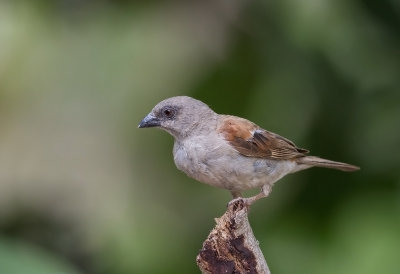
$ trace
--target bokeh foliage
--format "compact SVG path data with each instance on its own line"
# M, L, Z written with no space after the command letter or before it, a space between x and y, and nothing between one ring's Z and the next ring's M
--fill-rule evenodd
M167 97L184 94L203 100L218 112L243 116L270 130L292 139L301 147L309 148L312 154L359 165L362 170L351 174L322 169L312 169L285 178L276 185L270 197L255 204L250 214L251 223L273 273L397 273L400 266L400 152L400 4L397 0L306 1L176 1L2 0L0 7L0 273L198 273L195 258L216 217L222 214L230 197L228 192L197 183L176 170L171 157L172 137L158 130L139 130L135 127L157 102Z

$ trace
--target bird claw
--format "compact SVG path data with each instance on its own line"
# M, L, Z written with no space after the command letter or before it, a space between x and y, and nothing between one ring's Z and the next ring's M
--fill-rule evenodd
M248 198L238 197L239 198L235 198L228 202L227 207L233 207L234 210L243 209L241 208L245 207L248 209L249 209L251 205L255 200L251 198L253 197Z
M244 200L246 198L240 197L236 198L235 198L228 202L227 206L229 207L232 206L236 203L240 201L240 200Z
M242 207L244 204L244 198L240 197L236 198L235 198L228 202L227 207L230 208L232 207L235 211L238 207Z
M262 191L258 194L254 196L247 198L240 197L232 199L228 204L228 207L235 206L238 201L242 201L243 205L244 205L249 209L251 205L255 202L260 199L268 196L271 190L271 188L269 187Z

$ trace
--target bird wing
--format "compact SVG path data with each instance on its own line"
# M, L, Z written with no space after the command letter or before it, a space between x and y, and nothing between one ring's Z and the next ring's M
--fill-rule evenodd
M255 124L245 119L233 116L224 116L221 121L218 127L218 132L240 153L245 156L281 160L287 160L305 156L308 150L299 148L291 141L277 134L268 131L261 128Z

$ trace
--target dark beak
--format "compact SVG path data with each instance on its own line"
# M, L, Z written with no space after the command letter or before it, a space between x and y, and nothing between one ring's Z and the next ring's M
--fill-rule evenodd
M161 125L159 120L158 118L154 116L150 113L142 120L138 126L138 128L155 127L159 126Z

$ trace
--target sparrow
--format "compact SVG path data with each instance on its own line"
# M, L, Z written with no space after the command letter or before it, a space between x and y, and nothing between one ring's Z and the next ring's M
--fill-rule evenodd
M142 128L156 127L166 131L174 137L173 157L177 168L196 180L220 188L229 190L234 198L243 197L242 192L250 189L261 188L261 192L244 200L248 206L260 199L269 195L274 184L285 175L313 167L322 167L336 169L343 171L357 171L359 167L345 163L333 161L314 156L306 155L310 151L298 147L291 141L275 133L266 130L246 119L230 115L217 114L205 103L187 96L179 96L166 99L157 104L152 110L140 123L137 127Z

